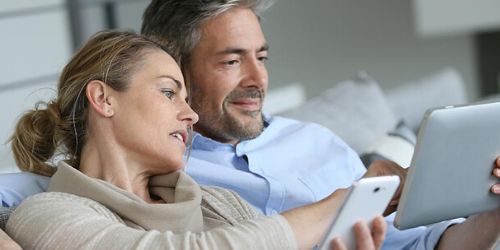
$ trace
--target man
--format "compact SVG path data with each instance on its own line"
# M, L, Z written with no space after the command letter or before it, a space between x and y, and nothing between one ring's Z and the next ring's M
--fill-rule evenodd
M192 106L201 118L195 126L196 133L187 170L201 184L222 186L234 190L260 210L267 214L272 214L321 199L335 189L349 186L364 174L364 168L356 154L339 139L323 128L315 125L301 123L277 117L262 117L261 109L268 83L268 77L265 65L268 48L258 20L259 11L264 10L268 1L203 1L197 5L195 1L153 1L144 13L142 33L154 37L169 48L179 59L186 79L191 88ZM394 228L388 233L385 248L406 247L433 248L451 222L447 222L426 229L422 228L397 233ZM378 162L374 169L370 167L371 171L385 164ZM449 229L464 228L465 223Z
M193 109L199 114L200 120L196 126L192 152L186 170L202 184L223 186L234 190L258 209L267 214L272 214L312 202L320 200L338 188L345 188L364 175L376 175L397 172L404 177L404 172L398 167L386 162L377 162L365 173L364 167L356 154L341 140L323 127L282 118L265 116L261 113L263 99L267 91L268 77L265 64L268 49L257 15L269 5L269 1L245 0L240 1L190 0L154 0L145 11L142 32L165 45L181 64L186 81L190 86ZM500 233L499 209L475 216L460 224L452 221L405 231L398 231L392 227L388 231L384 248L390 249L397 248L431 249L437 246L444 248L467 248L468 244L472 247L488 247L494 244Z

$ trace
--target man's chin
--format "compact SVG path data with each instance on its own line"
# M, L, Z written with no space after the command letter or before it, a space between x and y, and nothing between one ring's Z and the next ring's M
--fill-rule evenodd
M260 110L256 111L252 111L251 113L247 113L235 115L226 116L226 119L224 119L224 126L227 134L231 134L231 136L239 140L243 140L252 139L256 137L262 133L264 127L262 114Z

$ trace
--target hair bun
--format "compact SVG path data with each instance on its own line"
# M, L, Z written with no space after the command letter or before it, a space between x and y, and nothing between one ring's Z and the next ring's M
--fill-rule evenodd
M40 108L43 102L37 104L35 109L28 112L23 115L18 122L16 127L16 131L11 138L12 146L14 157L18 166L22 170L44 175L50 175L56 170L46 163L53 156L56 146L53 138L56 131L56 127L60 120L60 114L55 102L48 103L44 109Z

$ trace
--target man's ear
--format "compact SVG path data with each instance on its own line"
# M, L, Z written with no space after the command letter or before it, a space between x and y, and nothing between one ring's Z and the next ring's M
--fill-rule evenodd
M89 102L91 108L101 115L105 117L110 117L114 115L114 111L112 106L108 99L109 92L108 87L104 82L97 80L92 80L87 84L86 91L86 95Z

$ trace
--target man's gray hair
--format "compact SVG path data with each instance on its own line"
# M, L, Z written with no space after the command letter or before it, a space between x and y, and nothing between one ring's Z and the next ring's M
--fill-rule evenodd
M199 41L201 37L201 32L200 27L202 23L219 15L233 8L247 8L251 10L260 18L260 15L274 3L274 0L152 0L143 15L143 20L141 29L141 33L160 44L175 58L178 63L184 64L188 62L192 51Z

